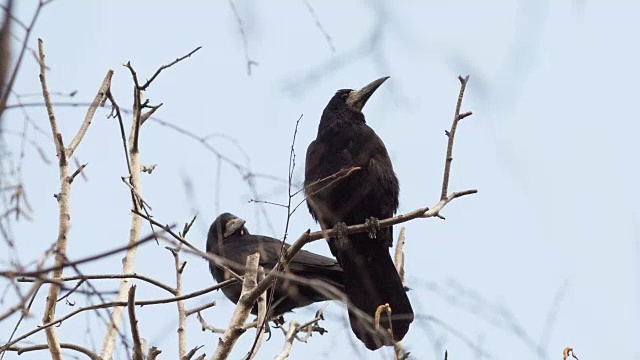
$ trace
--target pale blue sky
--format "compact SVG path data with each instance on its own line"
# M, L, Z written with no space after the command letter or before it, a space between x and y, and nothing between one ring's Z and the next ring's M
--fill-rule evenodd
M401 213L433 204L439 196L446 140L443 130L449 127L459 86L457 74L471 75L463 108L475 113L461 123L454 152L451 190L479 188L479 194L451 202L444 212L448 220L427 219L407 223L406 267L409 295L418 316L403 343L415 359L440 359L447 348L451 359L487 358L498 359L560 359L564 347L573 346L581 359L640 359L640 283L638 212L631 206L639 200L636 138L640 127L635 109L638 93L640 53L637 48L639 6L627 1L483 2L468 1L387 3L382 1L310 2L336 50L331 49L304 2L234 1L244 25L249 57L259 64L248 77L242 39L229 2L89 1L58 0L43 10L31 44L40 36L45 42L51 90L78 90L77 101L90 101L108 69L114 69L113 91L122 106L131 104L131 79L123 64L130 59L141 77L150 76L157 67L202 45L197 55L162 74L146 94L153 103L164 103L157 117L201 135L220 132L238 140L255 171L286 178L289 148L296 119L303 114L298 133L296 181L302 181L305 148L314 137L321 112L336 89L358 87L384 75L392 76L364 107L368 122L386 143L401 183ZM196 142L150 121L141 134L142 163L159 165L153 175L143 175L143 193L159 221L183 223L197 212L200 216L188 239L203 247L207 228L217 214L215 188L220 185L220 208L245 218L251 231L281 238L286 218L282 208L267 207L272 229L259 217L249 189L235 170L223 164L220 184L216 182L217 159ZM125 244L128 236L130 195L120 179L126 172L117 123L100 111L76 153L90 180L73 183L69 257L73 259ZM24 179L33 209L33 221L20 223L14 231L21 260L36 258L56 237L57 206L52 194L59 190L56 166L44 164L30 147L25 157ZM337 303L328 307L327 334L293 345L292 358L320 359L336 353L376 359L390 356L390 350L368 352L345 327L345 310ZM176 305L139 308L140 332L168 358L176 357ZM139 250L136 270L173 284L173 257L161 246L147 245ZM186 292L212 285L206 262L190 256L184 274ZM187 308L217 298L219 305L204 312L208 321L222 328L231 314L232 304L218 292L187 304ZM218 336L202 332L196 318L188 318L188 346L205 345L204 352L212 354ZM15 90L21 93L39 92L36 61L28 57ZM85 110L56 108L64 139L69 139L80 124ZM84 331L87 318L83 314L60 327L61 340L90 343ZM266 201L286 202L286 188L280 183L259 178L256 185ZM81 268L86 273L119 273L120 255ZM303 207L293 216L290 237L317 226ZM282 347L283 335L276 333L263 346L260 358L272 358ZM210 144L243 164L246 160L232 143L219 138ZM44 303L44 296L34 304L36 317L20 326L19 334L37 326ZM15 109L4 118L7 128L22 129L23 116ZM49 128L44 108L31 108L30 115L45 131ZM287 320L308 321L320 305L288 315ZM16 14L23 20L31 16L34 1L21 0ZM165 295L144 284L138 287L138 299ZM55 150L44 136L30 132L53 160ZM93 339L100 345L103 327L91 314ZM251 334L238 344L232 358L240 358L246 351ZM325 242L312 243L308 249L329 255ZM546 325L551 308L558 312L550 331ZM192 202L184 185L188 179L198 202ZM40 359L45 353L28 353L19 358ZM0 334L8 334L10 323L0 323ZM116 289L116 283L100 282L101 288ZM471 348L459 335L481 347Z

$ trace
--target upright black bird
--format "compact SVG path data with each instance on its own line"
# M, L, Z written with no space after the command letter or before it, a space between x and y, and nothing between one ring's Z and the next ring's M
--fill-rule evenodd
M288 272L310 282L301 283L287 279L279 279L275 287L266 294L268 300L274 295L271 305L272 315L278 316L297 308L306 306L318 301L333 300L339 300L344 291L343 284L343 272L336 260L306 251L302 250L295 255L289 265ZM249 234L244 220L230 213L223 213L217 217L210 227L208 234L206 251L224 259L229 263L222 264L238 274L243 275L247 257L256 252L260 252L259 264L268 272L275 266L279 258L282 242L269 237ZM243 284L236 283L222 288L224 295L236 304L239 299ZM210 261L209 266L211 273L217 282L226 281L224 270L220 265ZM319 282L333 286L340 294L335 294L330 290L319 285ZM257 314L257 306L253 306L252 313ZM285 243L285 249L290 246Z
M412 308L388 249L393 243L393 228L376 229L378 220L393 216L399 205L399 184L387 151L383 142L367 124L361 111L368 99L388 77L383 77L358 90L345 89L337 91L323 111L316 138L307 148L305 171L305 192L310 213L323 229L329 229L337 225L369 224L370 232L349 235L347 240L336 238L328 239L329 248L344 270L344 284L348 299L356 307L371 317L368 321L350 310L349 316L353 332L369 349L374 350L393 343L371 331L374 326L373 318L376 310L380 305L389 304L392 312L391 325L384 311L379 324L387 330L391 328L395 342L401 340L407 332L414 317ZM320 181L344 169L357 166L361 169L340 180Z

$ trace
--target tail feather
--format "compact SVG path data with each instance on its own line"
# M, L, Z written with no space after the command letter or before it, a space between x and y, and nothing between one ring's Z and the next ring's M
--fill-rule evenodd
M405 336L414 317L413 311L401 280L393 263L387 246L375 240L369 239L366 234L354 234L349 236L347 247L334 247L337 251L337 256L344 272L344 283L347 296L352 306L361 311L349 310L349 317L352 330L358 339L364 343L370 350L375 350L384 345L392 345L391 337L385 334L392 333L394 341L399 341ZM391 322L387 314L384 310L380 316L379 325L383 332L375 332L375 313L379 306L389 304L391 311Z

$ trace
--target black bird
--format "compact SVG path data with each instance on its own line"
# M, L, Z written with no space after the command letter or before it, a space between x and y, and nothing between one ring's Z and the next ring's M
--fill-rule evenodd
M352 234L346 239L342 237L328 239L329 248L344 270L344 284L347 296L352 305L372 318L380 305L389 304L392 312L391 325L384 311L380 317L380 326L393 332L393 340L398 341L405 336L414 317L412 308L388 249L393 244L393 232L391 227L379 229L377 220L393 216L399 205L399 183L384 143L367 124L361 111L368 99L388 77L383 77L358 90L345 89L337 91L323 111L316 138L307 148L305 171L305 192L310 213L323 229L366 223L370 229L369 233ZM389 336L385 339L372 331L374 324L372 319L365 319L350 310L349 316L353 333L371 350L379 349L382 345L392 345ZM361 168L342 179L322 180L352 166Z
M267 302L274 294L270 310L272 316L278 316L297 308L306 306L318 301L333 300L339 300L344 291L343 284L343 271L337 262L333 259L302 250L293 257L287 272L305 280L303 283L282 277L277 281L276 286L267 292ZM244 220L230 213L223 213L217 217L210 227L208 234L206 251L220 257L225 260L223 265L240 275L244 274L247 256L260 251L259 265L267 272L275 266L279 258L282 245L282 241L269 237L249 234ZM222 288L224 295L236 304L239 299L242 287L240 282ZM210 272L218 283L228 279L223 268L219 264L209 261ZM252 314L257 314L257 304L252 310ZM335 289L330 289L322 284L331 286ZM290 246L285 244L285 249Z

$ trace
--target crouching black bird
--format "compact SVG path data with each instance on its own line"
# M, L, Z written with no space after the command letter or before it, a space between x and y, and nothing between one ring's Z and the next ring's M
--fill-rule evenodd
M325 229L365 223L369 224L370 232L328 239L329 247L343 269L345 291L351 304L368 315L368 320L350 310L350 324L355 334L371 351L392 343L388 337L384 338L371 331L375 326L373 319L377 308L388 303L391 310L391 323L384 311L378 324L393 334L393 340L398 341L405 336L414 317L412 308L400 278L389 253L393 240L392 227L378 229L378 220L393 216L399 205L399 184L384 144L374 131L366 124L362 109L369 98L388 77L384 77L370 83L360 90L343 89L337 91L323 111L316 138L307 149L304 184L309 210L315 220ZM344 169L358 166L360 169L341 179L322 180Z
M297 308L306 306L318 301L333 300L339 300L344 291L343 284L343 271L337 262L333 259L302 250L294 256L289 265L288 272L303 282L287 278L278 280L275 287L267 292L267 302L273 296L270 310L272 316L278 316ZM209 228L206 251L220 257L226 261L224 265L239 275L243 275L247 257L256 252L260 253L259 265L267 272L275 266L279 258L282 245L282 241L269 237L249 234L244 220L230 213L223 213L217 217ZM236 304L239 299L242 287L242 283L235 283L222 288L224 295ZM226 281L224 268L210 260L209 265L211 273L217 282ZM252 314L257 314L257 304L252 310ZM290 246L285 244L285 249Z

